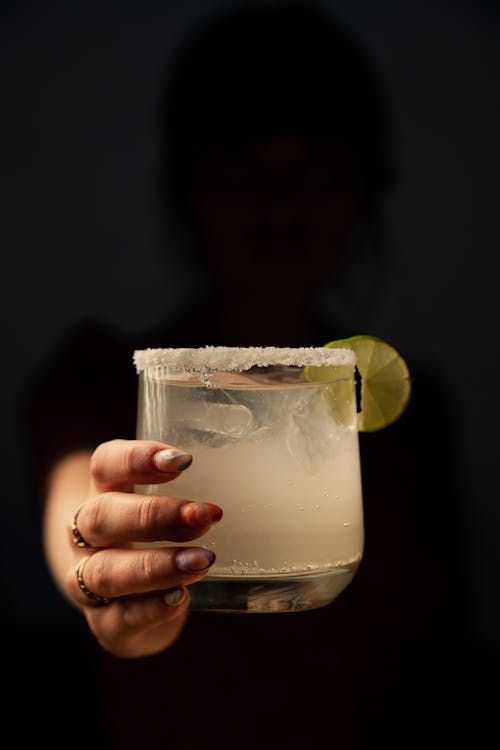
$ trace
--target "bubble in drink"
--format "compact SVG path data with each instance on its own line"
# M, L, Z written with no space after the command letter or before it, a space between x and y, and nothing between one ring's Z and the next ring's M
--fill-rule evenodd
M356 406L354 394L354 362L352 352L337 350L286 350L288 358L282 366L283 350L272 350L279 365L269 366L270 353L262 348L260 361L254 352L246 369L220 371L216 365L217 347L202 365L186 367L186 361L171 363L163 352L180 350L159 350L166 359L158 363L141 366L137 438L156 439L192 453L194 461L188 470L168 484L142 487L141 491L217 503L224 509L224 519L196 542L215 550L217 559L204 583L217 592L232 583L243 587L248 580L245 609L275 611L315 607L328 602L351 580L362 556L364 537ZM300 376L304 365L314 366L316 352L321 352L319 365L324 364L324 351L332 355L329 364L336 363L336 379L325 382L304 382ZM292 582L298 580L296 599L291 601ZM326 592L317 599L317 578ZM266 584L274 593L266 601ZM326 584L327 577L337 576L335 583ZM234 366L242 367L240 359Z

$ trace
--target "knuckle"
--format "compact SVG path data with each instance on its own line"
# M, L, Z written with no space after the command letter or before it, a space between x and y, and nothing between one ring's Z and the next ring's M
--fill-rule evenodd
M110 579L108 569L105 564L105 557L97 552L92 555L92 563L86 565L85 569L86 579L86 584L89 589L95 593L104 596L110 596Z
M135 628L137 619L136 615L135 606L135 602L121 601L119 604L121 619L123 623L126 628Z
M143 553L140 559L141 571L141 575L146 586L148 587L154 588L158 580L158 575L160 567L160 561L161 557L157 550L153 549L146 549Z
M124 447L126 452L127 441L120 439L113 439L99 444L93 452L90 459L90 474L93 479L98 482L106 482L108 475L108 468L110 457L117 454L123 453Z
M157 497L152 496L142 498L137 508L137 525L139 532L147 532L151 529L157 527L161 522L163 508L162 507L163 505Z
M145 627L156 622L160 619L162 613L160 603L157 597L148 597L141 601L122 602L121 605L123 623L129 628L135 629L139 627Z
M84 524L87 537L91 539L100 538L104 531L104 525L105 521L104 516L104 499L103 495L98 495L92 500L87 502L85 506Z
M91 477L96 481L99 482L104 480L106 476L105 471L106 461L106 457L109 447L109 443L105 443L98 446L91 455L89 469Z
M154 446L133 440L128 441L122 441L122 468L126 476L132 477L142 475L149 467L149 463L151 456L154 451Z
M136 448L133 442L125 443L122 450L122 454L121 458L122 462L122 467L123 471L126 476L133 475L136 470L138 461Z
M101 479L103 467L102 456L102 452L97 449L91 454L90 462L89 471L92 478L97 481Z

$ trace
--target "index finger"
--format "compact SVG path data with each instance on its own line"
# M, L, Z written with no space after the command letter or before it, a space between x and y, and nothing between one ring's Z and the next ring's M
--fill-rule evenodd
M90 465L90 473L97 492L105 492L111 490L132 491L135 484L160 484L173 479L190 466L192 461L192 455L175 447L156 441L116 439L100 444L92 455Z

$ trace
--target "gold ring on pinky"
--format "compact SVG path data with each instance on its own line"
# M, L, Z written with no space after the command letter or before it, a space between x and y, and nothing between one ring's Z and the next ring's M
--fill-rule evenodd
M77 522L78 516L83 505L81 505L77 510L73 518L71 525L71 530L73 537L73 541L76 546L80 548L92 548L92 546L84 539L77 526Z
M101 604L108 604L114 600L111 598L105 597L95 593L90 590L85 584L83 578L83 570L85 565L88 560L93 555L89 555L82 558L79 563L76 570L76 576L78 585L80 589L88 598Z

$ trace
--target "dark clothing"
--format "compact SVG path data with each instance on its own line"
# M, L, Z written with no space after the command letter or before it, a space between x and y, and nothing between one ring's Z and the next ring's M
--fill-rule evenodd
M336 747L345 750L447 746L454 732L459 732L461 718L456 713L455 648L461 613L459 593L461 570L456 522L460 500L454 478L452 427L443 395L425 376L414 372L414 389L409 407L397 423L377 433L360 435L366 538L365 556L353 582L333 603L322 609L292 614L234 615L194 612L175 646L158 655L131 661L112 658L91 639L81 648L95 657L89 664L111 748L148 748L288 748ZM205 316L196 310L147 335L131 341L98 327L82 327L70 339L33 386L28 413L33 450L34 479L39 488L49 466L68 451L93 447L108 438L134 438L137 400L137 376L131 359L135 348L237 343L216 340ZM322 345L336 336L319 328L307 345Z

